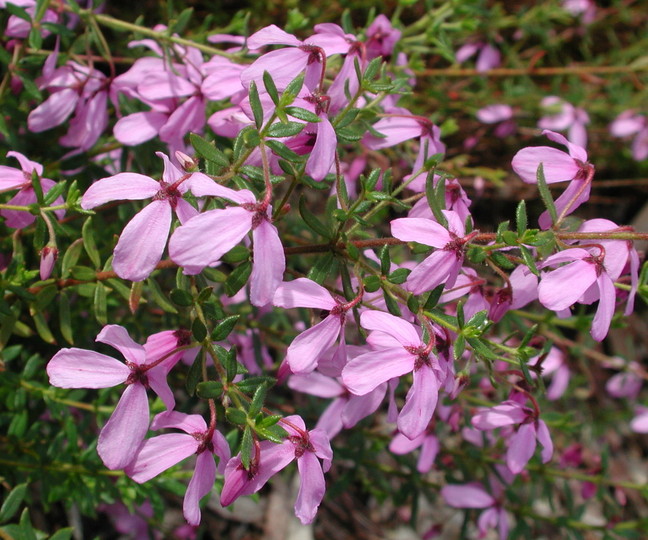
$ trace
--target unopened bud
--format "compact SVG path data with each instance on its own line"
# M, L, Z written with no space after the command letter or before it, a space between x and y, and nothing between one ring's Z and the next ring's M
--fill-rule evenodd
M180 164L183 169L187 172L195 172L198 168L198 161L195 159L189 156L185 153L181 151L176 151L175 156L177 160Z
M41 250L40 271L40 278L44 280L48 279L51 275L54 265L58 257L58 248L51 246L46 246Z

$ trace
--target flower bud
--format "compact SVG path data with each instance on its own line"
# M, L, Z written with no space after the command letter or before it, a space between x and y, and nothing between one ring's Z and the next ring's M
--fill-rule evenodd
M56 247L47 245L43 248L40 253L41 257L40 266L40 278L44 280L48 279L51 275L54 265L58 257L58 250Z
M180 164L183 169L187 172L195 172L198 168L198 163L196 159L189 156L185 153L181 151L176 151L175 156L177 160Z

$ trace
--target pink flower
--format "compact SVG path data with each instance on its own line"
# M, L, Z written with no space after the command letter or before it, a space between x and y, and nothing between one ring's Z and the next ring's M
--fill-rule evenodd
M324 472L328 471L331 465L332 453L328 436L323 430L317 429L306 431L305 424L299 416L289 416L279 422L289 435L283 443L279 444L263 441L258 445L249 470L244 469L239 456L233 458L228 462L225 472L225 480L221 497L221 505L227 506L240 496L254 493L263 487L269 478L284 468L296 458L300 477L300 486L295 506L295 514L304 525L313 521L325 492ZM323 466L319 464L318 457L323 461Z
M36 174L39 178L44 195L55 186L56 182L50 179L42 177L43 171L43 165L30 160L19 152L9 151L6 157L13 157L19 162L21 169L0 165L0 191L7 191L15 189L19 189L18 193L8 201L8 205L28 206L37 202L37 198L32 184L32 175ZM5 220L6 225L12 228L20 229L31 225L35 220L35 216L29 212L18 210L2 209L0 214ZM58 219L62 219L66 211L61 209L54 212ZM53 204L59 205L64 203L62 197L58 197Z
M630 427L634 432L639 433L648 433L648 407L637 406L636 415L630 423Z
M194 473L188 485L183 504L183 514L189 524L195 526L200 525L201 513L199 505L200 499L211 491L215 480L216 468L213 457L216 454L220 460L219 471L222 473L230 456L229 446L223 435L212 427L208 427L201 415L190 415L174 411L167 411L157 415L150 426L152 430L173 428L183 430L185 434L170 433L147 439L142 445L136 457L128 466L125 471L136 483L144 483L193 454L197 455Z
M448 228L432 220L420 218L401 218L391 221L392 236L404 241L413 241L437 248L434 252L416 267L407 278L407 289L416 295L433 289L441 283L445 283L446 288L452 288L463 264L465 244L469 241L470 235L465 237L465 226L456 212L444 210L443 212L448 221Z
M616 137L629 137L634 135L632 146L632 154L634 159L638 161L645 160L648 156L648 120L645 116L636 114L631 109L622 113L611 123L609 128L612 135Z
M131 219L122 232L114 252L113 267L119 277L133 281L142 281L148 277L160 261L167 241L172 220L172 211L176 212L181 222L184 223L197 214L197 210L181 197L189 188L189 180L193 178L209 183L214 182L200 173L186 174L175 167L163 153L156 153L164 162L164 171L160 182L138 173L122 173L99 180L90 186L81 199L82 208L91 209L114 200L139 200L153 198L153 202Z
M320 357L340 338L340 343L336 352L334 363L342 368L346 362L344 330L347 311L359 302L361 298L349 303L344 303L334 297L322 286L306 278L299 278L293 281L282 283L277 289L273 299L273 304L278 307L287 308L303 307L321 310L322 321L297 336L288 348L287 352L286 361L292 373L310 373L316 368Z
M561 98L554 96L549 96L542 99L541 104L541 108L545 111L545 115L538 121L538 127L545 130L560 131L568 130L568 135L567 137L570 142L583 148L587 147L587 133L585 127L589 122L589 117L583 109L575 107Z
M285 259L281 242L276 228L271 222L271 208L267 201L257 202L254 194L247 190L236 191L220 185L213 181L202 181L207 178L201 175L200 182L193 182L191 189L195 196L215 196L225 198L241 206L211 210L196 216L174 231L169 243L169 252L172 260L184 268L184 272L191 275L200 273L205 267L218 265L222 256L242 240L251 229L253 241L253 264L251 278L250 298L253 305L264 306L270 302L283 277L285 266Z
M41 251L40 270L40 276L41 280L45 280L50 277L59 253L57 248L48 245L44 247Z
M490 70L499 66L501 61L501 54L493 45L481 42L477 42L464 45L455 53L455 58L458 63L462 63L467 60L478 52L479 52L476 64L476 70L479 72L485 72Z
M600 301L592 323L591 334L596 341L601 341L607 334L614 311L616 295L613 281L606 268L604 254L594 255L587 250L580 248L571 248L548 257L543 264L543 268L561 263L568 263L548 273L543 273L538 289L538 297L541 304L547 308L556 311L563 311L577 302L590 303L596 299ZM597 288L596 292L589 288Z
M442 369L437 358L432 352L433 340L428 345L422 342L418 329L412 324L390 314L376 311L364 311L361 316L361 325L371 332L367 340L374 350L361 354L348 362L342 373L342 378L345 385L355 395L365 395L391 379L413 372L413 384L407 394L405 404L398 417L397 423L399 431L412 440L425 431L431 419L437 404L439 388L443 382Z
M433 465L440 448L439 440L433 433L423 432L413 439L407 437L401 433L396 434L390 443L389 450L393 453L399 455L407 454L420 447L421 449L417 465L417 471L422 474L429 472Z
M169 409L174 406L173 395L166 380L168 369L164 362L172 363L173 359L162 360L163 357L151 359L147 354L146 348L134 342L123 327L116 325L109 325L104 327L95 340L107 344L120 351L126 359L125 363L97 352L77 348L63 349L53 356L46 368L51 385L63 388L107 388L123 383L127 386L110 418L101 430L98 441L97 450L104 464L110 469L121 469L127 466L135 457L138 448L145 436L149 425L149 410L146 389L151 388L162 398Z
M549 431L545 423L537 417L537 413L515 401L509 400L491 408L480 408L477 413L472 419L473 426L480 430L491 430L500 427L521 424L516 432L509 437L506 463L511 472L518 474L523 470L535 451L537 439L543 447L541 453L542 462L547 463L553 455L553 445Z
M509 105L503 104L493 104L479 109L476 113L477 118L481 122L489 124L498 124L496 127L494 132L497 137L505 137L514 133L516 129L516 125L513 119L513 110Z
M553 141L566 146L569 153L550 147L527 147L517 152L512 161L512 166L515 172L527 183L536 183L538 166L542 163L545 180L548 184L558 182L571 180L569 186L555 202L556 209L559 221L567 215L575 210L589 198L594 170L594 166L587 162L587 154L584 148L570 142L562 135L546 129L543 134ZM544 212L540 217L539 222L542 228L549 228L551 224L548 213Z

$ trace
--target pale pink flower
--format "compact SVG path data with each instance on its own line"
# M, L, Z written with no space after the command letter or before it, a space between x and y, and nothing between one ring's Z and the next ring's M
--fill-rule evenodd
M638 406L636 409L636 415L630 423L630 427L634 432L639 433L648 433L648 407Z
M433 289L441 283L445 283L446 288L452 288L463 264L464 254L464 248L471 236L465 236L465 227L457 212L442 210L448 222L448 228L430 219L416 218L401 218L391 221L391 230L394 237L404 241L412 241L438 248L415 268L407 278L407 289L416 295Z
M344 333L347 311L356 305L360 299L347 303L332 296L325 288L313 281L306 278L299 278L290 282L284 282L277 288L273 300L275 306L286 308L304 307L321 310L322 321L297 336L288 348L287 352L286 361L292 373L310 373L317 367L319 358L339 339L339 345L336 351L334 363L342 368L346 363L345 340Z
M583 148L587 147L587 134L585 126L590 122L589 117L583 109L574 106L557 96L548 96L542 99L540 107L545 111L544 115L538 122L538 127L544 130L559 131L568 131L567 137L570 142Z
M127 386L110 418L101 430L98 441L97 450L104 464L110 469L123 469L134 459L138 448L145 436L149 425L149 409L146 389L151 388L163 399L169 410L174 407L173 395L166 380L169 367L165 364L173 364L176 360L173 356L163 359L165 355L150 357L145 347L134 342L123 327L116 325L108 325L103 328L95 340L109 345L120 351L126 359L125 363L95 351L73 348L60 350L49 362L46 369L51 385L63 388L108 388L123 383ZM178 346L177 341L165 352L170 353Z
M440 449L440 444L439 440L435 434L426 431L411 439L401 433L397 433L389 444L389 450L393 453L399 455L407 454L420 447L421 448L417 464L417 471L423 475L431 470L437 455Z
M218 265L221 257L236 245L252 230L253 243L253 264L250 282L250 298L253 305L264 306L270 302L283 277L285 262L283 247L276 228L271 222L271 207L268 201L257 202L256 197L248 190L235 191L220 185L213 181L206 182L201 180L191 185L192 193L197 196L214 196L223 198L239 204L241 206L210 210L196 216L174 231L169 243L169 252L173 261L183 267L185 273L190 275L199 274L205 267Z
M520 424L516 432L511 435L508 440L508 448L506 456L506 463L511 472L519 475L535 452L536 440L542 445L541 457L543 463L547 463L553 455L553 445L549 431L545 423L537 417L537 412L513 400L509 400L490 408L480 408L472 419L473 426L480 430L486 431L506 426L512 426L516 424Z
M6 203L10 205L28 206L37 202L36 194L33 187L32 174L38 175L44 195L53 188L56 182L50 179L42 177L43 171L42 165L29 159L19 152L9 151L6 157L13 157L19 162L21 169L0 165L0 192L19 189L18 193ZM0 216L5 217L5 223L8 227L20 229L28 226L35 222L35 216L27 211L4 209L0 211ZM66 211L62 209L54 212L58 219L62 219ZM59 196L52 204L59 205L64 203L63 198Z
M160 182L138 173L122 173L98 180L88 188L81 200L81 208L91 209L114 200L139 200L153 198L151 203L130 220L122 232L114 252L113 267L119 277L133 281L142 281L148 277L162 258L171 226L173 210L178 216L181 223L185 223L199 212L181 197L189 188L191 181L201 181L209 184L214 182L201 173L186 174L173 165L165 154L159 152L155 154L164 161L164 170Z
M476 70L479 72L485 72L490 70L499 66L501 61L501 55L498 49L493 46L493 45L481 42L475 42L464 45L458 49L455 55L455 58L458 63L462 63L479 52L476 63Z
M433 341L428 344L422 342L419 330L414 325L390 314L377 311L364 311L361 316L361 325L371 332L367 340L372 350L353 358L342 371L342 378L345 385L355 395L365 395L389 380L413 372L413 383L407 394L405 404L398 416L397 424L400 432L412 440L427 428L436 407L439 389L444 380L444 372L438 358L432 352Z
M217 469L213 455L219 456L219 472L224 472L225 465L231 456L229 446L223 435L212 426L208 427L202 416L194 414L190 415L174 411L167 411L157 415L151 425L151 430L178 429L185 433L168 433L147 439L141 446L135 458L124 471L137 483L144 483L193 454L197 455L195 469L186 491L183 504L183 514L189 524L195 526L200 525L201 515L199 501L210 492L214 484Z
M633 110L629 110L622 113L611 123L609 128L612 135L616 137L629 137L634 136L632 147L631 146L633 158L638 161L645 160L648 156L648 119L646 116L637 114Z
M263 440L256 448L249 470L244 468L238 455L229 461L225 470L225 480L221 496L221 505L227 506L240 496L255 493L274 475L296 459L300 477L300 486L295 506L295 514L304 525L313 521L325 492L324 473L331 469L332 453L328 435L321 429L306 430L303 420L298 416L290 416L280 421L281 426L289 433L284 443L278 444ZM323 466L319 462L318 458L322 460Z
M489 124L497 124L494 133L497 137L506 137L514 133L516 129L516 125L513 119L513 110L511 106L504 104L493 104L479 109L476 113L477 118L481 122Z

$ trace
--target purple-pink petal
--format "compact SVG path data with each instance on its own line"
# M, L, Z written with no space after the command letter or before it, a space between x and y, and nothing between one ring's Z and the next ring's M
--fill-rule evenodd
M479 483L471 483L462 485L446 485L441 490L441 494L448 505L458 508L487 508L496 504L495 500Z
M541 454L541 458L543 463L547 463L552 458L553 452L553 444L552 439L550 433L546 424L543 420L538 420L536 424L536 436L538 441L542 446Z
M163 429L173 428L181 430L188 434L207 432L208 427L202 415L181 413L177 411L166 411L156 415L151 424L151 429L157 431Z
M28 124L28 129L33 132L40 132L48 130L61 124L68 118L75 108L79 99L79 95L75 89L67 88L54 93L45 101L30 113L27 120Z
M538 297L541 304L545 307L555 311L559 311L567 308L574 304L581 296L596 280L596 269L594 265L579 258L573 262L561 267L543 275L538 288Z
M512 161L513 170L521 177L524 182L531 183L537 183L537 169L541 162L543 165L543 172L547 183L552 183L571 180L579 173L580 167L573 157L563 151L550 147L543 146L539 147L530 147L524 148L517 152Z
M332 346L338 337L342 327L340 316L330 315L314 326L299 334L292 342L287 351L286 361L293 373L310 373L316 368L318 361L328 348Z
M157 436L146 440L142 445L135 460L126 468L126 474L137 483L143 483L147 481L195 453L200 445L199 441L191 435L180 433L170 433Z
M86 210L91 209L108 202L118 200L140 200L150 198L157 194L160 189L160 184L151 178L137 173L119 173L119 174L99 180L90 186L81 199L81 207Z
M506 456L506 462L510 470L515 474L521 473L530 459L533 455L536 447L536 429L532 423L528 423L520 426L517 432L512 435L509 440L509 445Z
M598 276L597 281L599 292L599 304L592 323L591 334L593 339L600 342L604 339L608 332L615 309L616 294L614 284L612 280L606 272L603 272Z
M273 305L284 308L306 307L307 308L331 310L337 305L330 292L322 286L307 278L299 278L289 282L283 282L278 288L273 299Z
M407 394L405 404L398 417L397 424L399 431L409 438L413 439L421 434L425 432L435 410L438 398L438 381L431 367L424 364L420 368L415 370L413 376L413 383Z
M317 133L314 145L306 165L306 173L316 181L321 181L329 172L334 162L337 143L336 133L329 120L323 113L319 115L321 121L317 125Z
M183 503L183 514L188 523L193 526L199 526L201 518L201 513L199 504L202 497L209 493L214 484L216 473L216 467L212 453L206 451L201 453L197 456L195 469L186 491Z
M300 486L295 505L295 514L303 525L311 523L314 519L325 492L325 482L322 468L315 454L307 450L297 461L300 478Z
M370 392L381 384L393 378L401 376L412 371L414 367L415 357L404 349L383 349L362 354L351 360L344 368L342 374L343 382L351 392L357 395L364 395Z
M114 252L113 269L119 277L132 281L141 281L147 278L153 271L161 259L165 248L172 220L172 211L169 202L165 200L154 200L130 220L122 232Z
M277 288L282 281L285 270L285 259L283 247L276 227L264 219L253 231L253 263L250 281L250 300L253 305L261 307L271 302Z
M172 260L184 268L186 274L199 274L205 267L217 264L223 255L239 243L252 227L252 213L241 207L211 210L197 216L175 230L169 242L169 253Z
M64 348L55 354L47 365L46 370L51 385L62 388L107 388L125 382L132 371L124 363L105 355L93 351L75 348Z
M367 310L362 312L361 317L361 323L362 327L370 331L377 331L385 333L393 338L404 347L412 346L417 347L421 345L421 338L415 327L410 323L399 317L384 312L373 310Z
M116 139L121 143L128 146L133 146L138 145L151 139L158 135L159 131L166 122L169 116L166 112L146 111L144 112L137 112L121 118L117 122L114 127L113 132Z
M145 363L146 357L146 353L144 347L133 340L130 336L125 328L119 325L105 325L96 337L96 341L107 344L116 349L121 353L127 361L137 365L141 365Z
M401 218L391 221L391 231L393 236L404 241L412 241L438 248L442 248L451 240L449 232L439 223L430 219L420 218Z
M97 442L97 451L105 466L111 470L122 469L129 465L135 458L148 429L149 423L149 406L145 388L142 384L136 383L127 386L110 418L101 431Z

